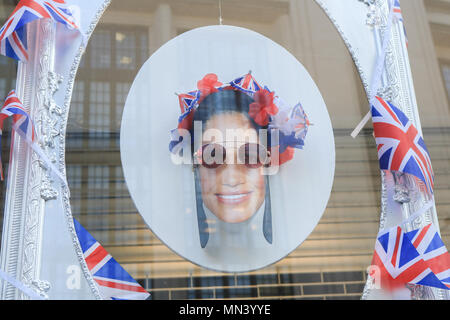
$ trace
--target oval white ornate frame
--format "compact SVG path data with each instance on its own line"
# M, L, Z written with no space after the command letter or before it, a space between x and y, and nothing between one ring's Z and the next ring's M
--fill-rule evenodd
M32 287L44 298L59 298L51 295L52 283L41 279L42 269L42 252L46 249L43 240L44 224L45 218L50 219L52 213L60 214L59 210L64 211L65 222L62 232L68 232L84 277L94 298L103 299L95 282L87 267L73 224L68 188L53 179L41 164L39 159L18 136L13 136L6 195L0 268L24 283ZM28 25L30 60L28 64L19 63L16 91L35 122L37 131L41 139L40 143L48 155L65 175L65 134L71 97L76 74L86 44L81 42L65 75L66 80L57 72L58 67L55 63L55 25L46 20L39 20ZM380 46L389 13L388 0L357 0L341 2L337 6L335 0L315 0L333 23L347 47L354 61L367 94L369 96L369 81L376 57L380 52ZM398 25L392 29L392 37L389 42L385 65L386 71L382 81L382 87L377 93L391 101L407 114L421 133L421 128L410 68L408 55L402 27ZM388 197L397 194L401 190L403 196L408 197L409 183L407 179L398 179L391 173L381 171L382 186L381 197L380 230L397 223L389 215L387 204ZM112 0L92 0L90 4L95 12L85 24L85 37L89 39L102 15ZM442 290L416 286L410 286L411 296L415 299L448 299L448 293ZM425 194L413 201L405 201L397 197L396 201L402 205L402 214L405 219L419 207L429 200ZM26 299L29 298L9 284L3 283L0 293L0 299ZM434 206L421 218L415 220L408 226L417 228L431 222L438 224L436 210ZM373 280L369 276L362 299L370 298L373 290ZM372 44L368 44L367 37L355 37L352 31L358 30L374 40ZM344 19L351 14L353 19ZM343 10L348 14L343 16Z

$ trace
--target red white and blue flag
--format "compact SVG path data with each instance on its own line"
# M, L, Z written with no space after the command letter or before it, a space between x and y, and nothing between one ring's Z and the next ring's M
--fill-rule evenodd
M434 224L430 224L422 228L406 233L406 235L426 263L439 280L443 283L450 289L450 254L444 244Z
M21 0L18 4L13 12L4 25L0 30L0 53L6 56L22 61L28 60L25 26L28 23L41 18L48 18L61 23L73 29L79 29L79 24L76 20L69 5L63 0Z
M178 95L181 112L183 114L190 111L196 104L199 100L200 96L200 92L201 91L197 90L195 91L189 92L185 94L180 94Z
M375 137L377 145L380 169L385 170L398 171L411 174L420 179L426 185L428 192L433 193L434 181L434 176L428 151L423 139L417 130L405 114L400 110L388 102L377 96L371 110Z
M249 73L230 82L230 85L233 87L250 95L252 95L257 91L261 90L262 88L256 81L252 76L250 72Z
M178 128L188 129L192 126L193 116L194 115L193 111L197 104L200 98L201 94L200 90L195 90L197 91L192 91L185 94L180 94L178 95L181 112L181 114L178 120Z
M34 143L35 139L35 131L33 123L27 112L25 110L21 102L13 89L8 95L2 108L0 112L0 142L2 133L4 120L9 117L13 116L13 126L29 143ZM2 166L0 157L0 176L1 180L4 180ZM1 151L1 144L0 149Z
M5 119L11 116L13 117L12 127L19 136L24 139L26 143L30 146L41 159L47 168L55 173L58 178L67 186L67 181L65 177L52 162L41 147L37 141L35 128L31 118L24 108L22 103L13 89L8 95L0 112L0 139L3 128L3 123ZM0 158L0 177L3 181L3 173ZM1 145L0 150L1 152Z
M91 273L99 288L100 292L105 299L116 300L145 300L149 298L150 294L134 279L128 273L99 243L76 219L73 219L75 228L79 241L87 266Z
M409 236L404 233L401 227L397 226L387 231L380 233L377 238L372 264L378 267L380 271L381 288L391 290L401 287L408 283L434 287L442 289L449 289L433 272L427 263L411 242Z
M394 4L393 13L396 20L402 22L404 35L405 36L406 46L408 46L408 38L406 32L406 28L405 28L403 19L402 15L402 11L401 9L399 0L394 0Z
M402 21L403 21L402 12L400 5L400 4L399 0L394 0L394 9L393 7L394 18L395 16L397 20Z

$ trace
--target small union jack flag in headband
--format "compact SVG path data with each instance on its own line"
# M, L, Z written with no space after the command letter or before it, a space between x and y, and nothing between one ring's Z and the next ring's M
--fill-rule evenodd
M76 20L69 5L63 0L21 0L18 4L13 12L4 25L0 30L0 53L6 56L22 61L28 60L25 26L28 23L41 18L47 18L63 24L70 28L79 29L79 24Z
M12 116L13 118L13 125L18 132L28 141L33 142L35 141L35 131L33 123L30 118L28 114L25 110L21 102L13 89L8 95L2 108L0 112L0 142L3 128L3 124L5 119ZM0 157L0 176L3 181L3 172ZM0 148L1 151L1 145Z
M374 134L376 139L380 169L385 170L398 171L414 175L424 183L430 193L433 193L434 181L434 177L429 154L424 141L419 132L405 114L395 106L379 97L376 97L375 102L371 109L374 129Z
M244 76L238 78L230 82L230 85L235 88L252 96L256 92L262 89L262 88L251 75L250 73L249 73Z
M206 96L212 93L224 90L234 90L242 92L251 97L255 101L249 105L248 114L258 125L272 129L279 129L280 135L280 140L278 146L280 154L280 164L292 159L295 148L302 149L308 128L310 124L303 108L299 102L294 108L290 108L287 104L272 91L267 88L260 85L249 72L243 76L237 78L226 84L219 82L216 74L210 73L204 76L197 84L198 90L178 95L181 114L178 120L178 129L191 130L193 123L193 118L195 111ZM169 145L169 150L173 153L178 153L182 145L186 143L176 129L171 131L171 141Z
M76 219L73 219L74 225L87 266L98 286L100 292L106 300L145 300L149 298L150 294L133 278L130 275L99 243Z

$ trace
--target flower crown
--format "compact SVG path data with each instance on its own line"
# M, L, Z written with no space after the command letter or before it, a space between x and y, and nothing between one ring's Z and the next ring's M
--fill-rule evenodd
M195 111L203 100L210 94L216 92L224 90L235 90L240 91L250 96L255 101L249 105L249 116L260 126L266 126L270 129L279 129L279 140L277 144L269 146L272 149L278 147L280 165L292 159L294 154L294 148L303 149L304 143L310 122L300 103L296 105L291 109L282 99L275 95L275 91L271 91L265 86L260 86L249 72L245 75L234 80L225 85L219 82L216 74L210 73L204 76L203 79L197 82L197 90L182 94L177 94L181 111L181 114L178 120L178 127L171 131L171 140L169 146L170 152L177 154L183 146L183 138L180 136L179 129L191 130L192 128Z

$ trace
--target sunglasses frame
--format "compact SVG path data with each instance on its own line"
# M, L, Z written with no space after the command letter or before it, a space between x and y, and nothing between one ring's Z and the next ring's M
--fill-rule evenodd
M197 158L197 163L193 163L195 167L200 165L208 169L216 169L225 164L227 164L226 161L227 147L222 144L228 142L239 143L239 142L243 143L238 149L237 157L238 161L236 164L240 165L244 165L250 169L255 169L259 168L263 166L266 167L270 166L270 152L263 144L257 143L237 141L224 141L220 143L208 143L201 146L193 155L196 160ZM223 150L223 163L218 164L216 163L212 164L208 164L203 161L203 150L211 145L215 145L220 146ZM240 160L241 148L249 145L256 145L258 150L257 158L257 163L254 164L248 163L246 158L243 162L239 162ZM262 146L263 153L265 151L265 161L260 161L261 152L259 151Z

